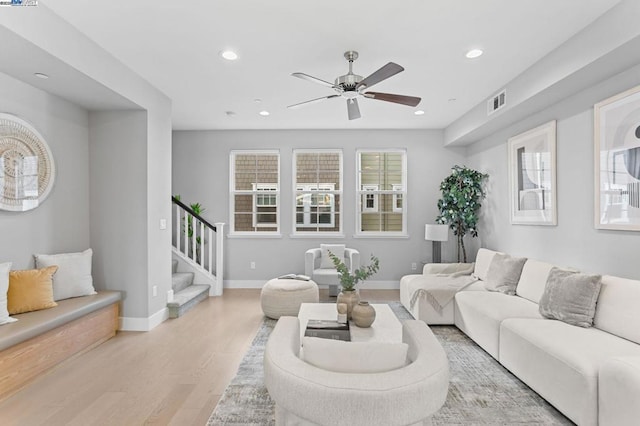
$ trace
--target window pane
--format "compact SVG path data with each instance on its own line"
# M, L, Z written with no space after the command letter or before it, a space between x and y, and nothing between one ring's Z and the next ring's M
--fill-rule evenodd
M255 172L253 173L236 173L235 178L235 190L252 190L254 184L256 180L256 176Z
M239 213L253 213L253 195L235 195L234 200L235 198L235 211Z

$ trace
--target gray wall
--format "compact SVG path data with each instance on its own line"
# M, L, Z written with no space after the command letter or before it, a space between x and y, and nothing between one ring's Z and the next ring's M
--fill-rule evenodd
M33 253L56 253L80 251L89 248L89 165L88 142L88 112L66 101L0 73L0 112L13 114L28 122L41 133L51 149L57 171L57 175L53 189L46 200L36 209L26 212L12 212L0 211L0 262L9 261L13 262L13 269L25 269L34 267Z
M381 271L369 281L385 285L392 281L396 284L400 277L411 272L411 263L415 261L421 269L421 261L431 260L431 243L424 241L424 223L433 223L437 213L437 200L440 194L439 184L453 165L464 163L464 157L460 151L443 148L442 131L392 130L361 130L346 131L334 130L300 131L296 130L266 131L177 131L173 133L173 171L172 192L181 196L186 203L201 202L206 209L204 216L207 220L229 223L229 152L234 149L279 149L281 158L281 224L282 238L226 238L225 286L256 285L266 279L290 272L304 273L304 250L318 246L322 242L336 243L341 242L360 251L366 263L372 252L381 259ZM408 238L355 238L355 150L359 148L406 148L408 156ZM292 194L286 190L292 186L292 152L293 148L342 148L344 168L344 241L326 238L292 238ZM454 259L454 243L448 242L444 248L443 259ZM250 261L256 261L256 270L250 270Z
M636 66L587 90L578 93L571 97L472 145L468 150L468 164L490 174L487 199L484 206L480 226L481 237L478 242L483 246L513 254L534 258L587 271L639 279L640 271L637 266L640 232L596 230L594 226L594 167L593 104L635 86L640 84L640 66ZM557 118L557 175L558 225L553 227L539 226L510 225L509 213L507 138Z
M147 169L145 160L147 153L147 114L142 111L108 111L104 112L91 112L89 116L91 177L90 182L91 244L94 251L94 279L97 285L103 288L123 291L123 317L148 317L147 260Z

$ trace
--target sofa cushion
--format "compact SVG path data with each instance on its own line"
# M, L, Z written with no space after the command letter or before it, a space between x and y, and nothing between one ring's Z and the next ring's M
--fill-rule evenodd
M507 318L528 318L543 319L538 310L538 305L526 299L515 296L511 296L496 292L482 291L461 291L455 295L455 325L471 338L496 359L498 359L499 345L499 335L500 323Z
M320 269L336 269L332 259L329 256L329 251L338 258L344 262L345 244L321 244L321 262Z
M545 289L540 301L540 312L544 317L561 320L569 324L584 327L592 327L596 303L601 287L601 276L582 274L553 267L550 271Z
M406 365L407 361L408 344L404 343L360 342L350 342L306 336L302 338L303 358L305 362L325 370L343 373L378 373L395 370Z
M485 288L490 291L495 291L510 295L515 295L515 291L524 265L527 258L519 258L510 256L506 254L496 253L493 258L487 272L487 276L485 282Z
M121 293L116 291L102 291L95 295L69 299L58 302L58 306L49 309L20 314L14 317L20 321L0 327L0 351L37 336L88 314L117 302L121 299Z
M544 292L549 272L554 266L553 264L537 261L529 258L524 265L516 289L516 295L527 299L535 303L539 303L541 297Z
M59 269L53 279L53 294L56 301L69 298L95 294L96 292L93 285L92 272L92 250L88 249L82 252L48 255L38 254L34 255L37 269L53 265L57 265Z
M556 320L506 319L501 323L499 357L502 364L543 397L549 401L573 421L581 425L597 425L598 371L601 364L609 357L640 355L640 345L628 341L594 328L580 328Z
M640 281L605 275L602 278L602 285L599 297L596 306L596 311L594 319L594 326L604 331L640 344Z
M598 384L598 397L599 401L598 408L599 426L636 425L640 416L640 404L637 403L637 399L640 394L640 357L614 357L606 360L599 369Z
M57 266L50 266L45 268L29 270L19 270L11 271L9 277L9 289L7 295L8 303L7 307L10 314L17 314L55 307L57 305L53 299L52 278L58 268Z
M12 263L8 262L9 263L0 263L0 325L17 321L10 317L7 307L8 300L7 298L7 294L9 286L9 275Z
M500 253L495 251L484 248L480 248L477 253L476 258L474 270L474 275L481 280L485 281L487 277L487 272L495 254Z

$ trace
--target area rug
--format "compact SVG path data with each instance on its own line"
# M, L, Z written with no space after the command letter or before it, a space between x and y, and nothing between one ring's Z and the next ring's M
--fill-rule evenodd
M434 333L443 346L448 356L450 365L450 383L448 396L444 406L431 418L434 425L573 425L569 420L508 371L476 344L454 326L430 326ZM265 319L247 353L241 363L238 372L225 391L208 421L207 425L274 425L274 405L264 385L263 368L263 353L270 333L275 325L275 320ZM400 320L411 319L411 314L398 302L390 302L390 306Z

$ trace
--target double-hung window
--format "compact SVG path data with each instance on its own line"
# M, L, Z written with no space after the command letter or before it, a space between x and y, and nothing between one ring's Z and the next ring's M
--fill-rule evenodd
M406 206L407 198L406 182L407 170L406 150L389 149L391 150L357 150L357 201L356 234L362 236L405 236L407 228Z
M340 203L342 192L342 150L303 150L294 150L293 156L294 196L294 216L295 220L293 232L298 235L321 232L325 234L330 233L340 234L342 225L341 207Z
M266 234L270 233L275 234L280 232L279 221L280 188L279 181L279 151L232 151L230 155L230 209L231 225L230 233L239 235Z

